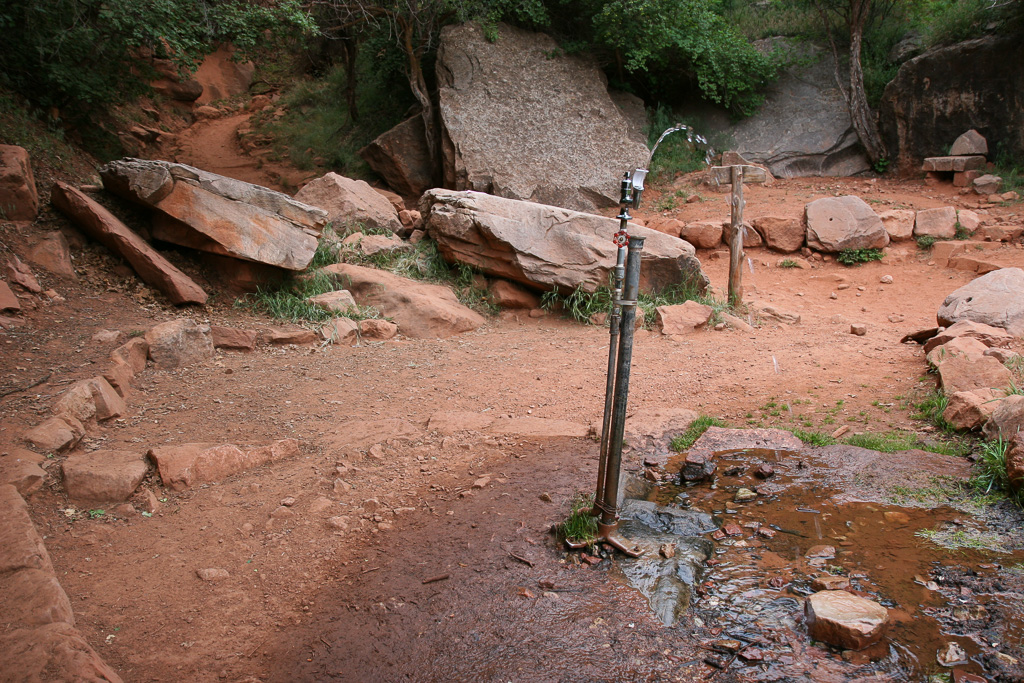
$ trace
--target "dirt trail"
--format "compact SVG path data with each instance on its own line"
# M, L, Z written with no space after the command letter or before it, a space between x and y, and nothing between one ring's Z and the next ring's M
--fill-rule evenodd
M557 318L506 312L475 332L440 340L398 340L351 347L261 347L251 354L221 352L211 361L175 371L145 370L129 398L129 415L92 430L82 449L144 450L167 443L205 442L256 443L292 436L303 444L299 458L177 494L163 489L153 474L143 485L164 500L151 518L128 509L96 515L71 510L58 481L31 498L31 509L85 637L127 681L414 680L417 667L441 666L418 680L595 680L618 671L639 671L666 680L707 677L690 625L661 629L637 594L595 573L566 559L545 529L560 517L574 492L594 485L596 450L592 441L430 427L431 416L462 411L499 418L547 418L585 425L601 421L608 332ZM832 432L930 428L912 419L913 401L935 387L918 346L899 342L903 334L932 325L942 298L975 275L939 265L911 242L893 244L884 261L852 268L816 261L811 269L779 268L780 254L751 248L745 278L747 297L802 316L795 326L761 318L754 332L704 330L680 339L639 331L634 354L629 413L669 406L725 418L732 426L775 426ZM0 372L5 387L26 386L52 369L55 380L1 399L0 446L39 421L70 381L92 377L116 344L91 340L101 328L129 334L178 316L258 331L275 324L216 297L206 309L178 311L141 293L137 280L95 244L75 252L80 281L61 281L40 272L44 287L55 287L67 299L26 306L23 326L4 335ZM804 179L749 189L747 215L790 214L814 197L855 193L881 208L977 205L977 199L919 182ZM279 189L302 172L261 165L238 148L235 133L246 114L200 122L181 134L178 161ZM688 220L725 217L728 210L722 195L662 212ZM698 253L716 290L725 289L728 261L719 251ZM381 652L377 635L393 627L409 637L409 652ZM999 262L1024 267L1024 248L1000 247ZM210 584L196 577L199 568L226 568L229 578ZM1019 220L1019 207L992 207L990 220ZM560 639L540 649L529 630L542 627ZM18 244L25 231L4 227L0 233L5 244ZM865 337L849 334L852 321L869 325ZM840 660L825 649L803 645L819 657ZM459 669L462 653L472 653L472 667ZM596 655L575 670L568 660ZM628 463L637 468L643 454L633 452ZM529 568L509 551L538 563ZM686 672L673 665L697 660Z
M174 160L211 172L289 193L293 191L312 175L289 165L270 161L264 157L254 157L245 153L239 144L237 130L249 124L250 113L243 112L228 115L221 118L200 120L180 132L176 141L177 148L171 152Z

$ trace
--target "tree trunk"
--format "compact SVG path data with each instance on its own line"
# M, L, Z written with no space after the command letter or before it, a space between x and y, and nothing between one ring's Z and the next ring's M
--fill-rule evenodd
M357 41L354 37L348 39L343 42L343 46L346 64L346 83L345 94L350 118L352 122L358 121L358 111L356 94L357 78L356 64L358 49L358 45Z
M861 49L864 29L870 8L870 0L850 0L850 86L849 107L852 123L867 153L869 159L873 164L886 157L886 150L880 136L876 121L866 98L861 60Z
M411 23L406 23L403 32L403 43L408 59L408 78L412 92L422 109L421 114L424 125L428 156L430 160L434 182L441 177L442 162L439 143L440 137L439 127L437 123L436 109L423 73L420 57L413 43L413 29Z

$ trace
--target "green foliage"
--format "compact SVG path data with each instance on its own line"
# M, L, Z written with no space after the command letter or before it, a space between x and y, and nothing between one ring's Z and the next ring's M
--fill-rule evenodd
M920 3L919 25L923 35L923 42L928 47L947 45L994 32L1006 35L1012 35L1020 30L1024 24L1024 5L1018 1L1004 2L993 2L993 0L929 0Z
M358 155L358 151L380 134L400 122L414 101L405 79L401 54L390 41L369 40L359 52L356 62L356 79L355 96L358 119L353 121L350 110L345 105L348 82L346 68L341 65L334 66L318 77L294 82L282 98L285 116L271 119L274 109L269 109L254 118L257 129L268 133L275 141L275 151L301 169L308 170L320 167L336 171L350 177L372 177L365 161Z
M598 530L597 523L597 518L590 514L594 503L594 494L585 494L578 491L570 503L570 511L565 521L557 525L556 532L562 539L571 541L575 543L585 543L591 547L596 543Z
M65 138L63 129L57 125L46 125L41 119L33 117L23 99L0 89L0 139L3 143L21 146L28 151L36 171L43 165L70 175L74 175L73 162L75 151Z
M874 248L866 248L864 249L845 249L840 251L836 257L837 262L847 266L851 266L883 259L884 257L882 250Z
M798 429L792 429L792 433L803 442L816 447L827 446L836 444L837 440L824 432L814 431L809 431Z
M307 272L287 280L278 287L260 287L255 294L248 294L236 300L235 306L268 315L274 319L309 325L322 323L336 317L343 316L354 320L358 320L381 317L378 311L372 307L359 307L351 308L343 313L333 312L309 302L308 298L340 289L334 278L323 272Z
M934 391L929 394L920 402L914 405L918 412L911 415L911 419L918 419L927 421L933 424L943 431L952 433L956 430L947 422L943 416L944 411L948 406L948 397L940 391Z
M691 423L683 433L672 438L670 442L670 448L677 452L682 452L689 448L712 426L719 427L727 427L728 425L722 420L718 418L705 415L701 415Z
M818 32L817 18L801 3L773 1L765 3L753 3L746 0L721 0L721 11L723 18L733 26L750 41L778 36L791 37L803 37Z
M589 37L594 47L602 48L619 58L623 69L631 73L646 72L653 82L666 77L673 71L683 70L691 76L707 99L744 114L751 114L763 101L758 91L775 78L777 65L775 58L759 52L748 42L715 10L717 3L707 0L605 0L598 2L578 2L590 19L593 32Z
M846 444L877 451L889 453L919 448L921 444L916 434L904 431L893 431L879 434L867 432L853 435L844 440Z
M146 79L156 74L139 55L145 50L172 61L184 74L195 70L198 60L221 42L231 41L245 54L265 39L265 30L277 35L314 31L314 25L296 0L282 0L258 4L237 0L150 0L142 3L131 0L6 0L0 7L0 67L0 82L43 107L95 107L122 101L144 90Z
M939 240L933 235L921 235L916 238L916 242L919 248L923 250L931 249L934 244Z
M778 267L783 268L798 268L799 264L795 260L786 258L782 260L778 263Z
M670 178L677 174L683 174L705 168L706 147L695 141L691 142L687 138L685 132L680 131L663 139L651 163L649 183L661 181L666 175ZM682 122L699 131L707 129L701 121L693 122L691 117L681 122L674 114L671 108L664 104L647 110L647 124L645 131L649 148L653 148L659 137L664 131ZM675 207L674 197L669 196L673 204L663 208L659 205L658 210L669 210Z

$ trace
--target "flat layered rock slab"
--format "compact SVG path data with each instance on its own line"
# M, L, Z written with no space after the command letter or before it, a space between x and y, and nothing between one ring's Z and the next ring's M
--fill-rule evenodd
M148 464L143 453L130 451L108 450L99 450L85 454L69 456L62 466L65 490L72 501L94 503L122 502L127 500L134 492L148 471Z
M981 276L959 288L947 296L937 313L938 324L945 326L950 326L957 322L968 320L1004 329L1015 337L1024 337L1024 268L1003 268Z
M810 637L844 649L860 650L880 640L884 635L890 620L888 610L880 604L841 590L826 590L810 596L805 604L805 609Z
M731 450L756 448L774 450L797 451L803 450L807 447L801 440L788 431L776 429L733 429L718 427L709 427L699 439L692 445L691 450L701 450L713 452Z
M196 443L153 448L149 452L149 458L156 464L163 484L172 490L180 491L198 484L216 482L237 473L299 454L299 442L294 439L283 439L268 445L240 447L232 444Z

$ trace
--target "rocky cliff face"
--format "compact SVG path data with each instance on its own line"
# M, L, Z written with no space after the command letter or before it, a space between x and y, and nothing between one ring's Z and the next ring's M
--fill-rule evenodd
M945 154L945 145L968 129L977 129L989 142L992 156L1005 152L1018 157L1024 154L1024 71L1020 67L1024 62L1024 42L1014 38L989 36L929 51L905 63L885 89L880 109L881 124L885 141L898 170L904 173L918 172L923 158Z

